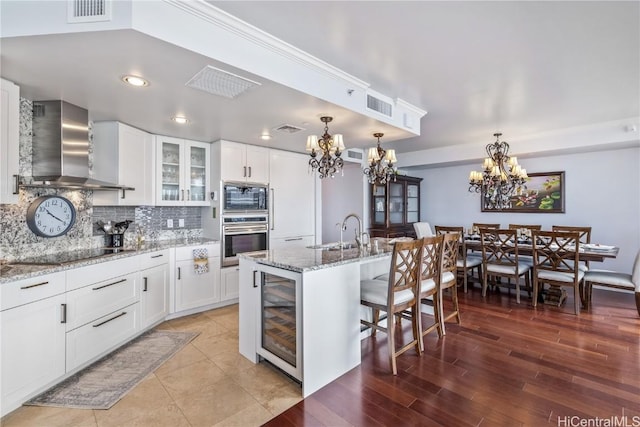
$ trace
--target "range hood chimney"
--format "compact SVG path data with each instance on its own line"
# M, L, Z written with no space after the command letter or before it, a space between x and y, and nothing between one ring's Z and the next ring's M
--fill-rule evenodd
M57 188L97 190L134 190L134 188L89 178L89 137L88 114L87 110L64 101L56 100L54 101L33 101L32 173L34 181L42 181L42 183L23 184L22 187Z

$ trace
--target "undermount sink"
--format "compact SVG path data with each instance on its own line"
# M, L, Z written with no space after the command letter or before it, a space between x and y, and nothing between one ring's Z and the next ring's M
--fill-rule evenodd
M319 245L309 246L309 248L318 250L329 251L335 251L349 249L357 248L356 244L352 242L342 242L342 244L339 242L332 242L334 243L321 244Z

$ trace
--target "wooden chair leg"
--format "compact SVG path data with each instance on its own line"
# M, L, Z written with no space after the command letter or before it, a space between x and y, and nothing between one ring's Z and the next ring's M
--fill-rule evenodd
M437 324L436 330L437 328L438 337L440 338L444 335L442 317L442 313L440 304L439 304L441 292L438 292L432 296L433 299L434 319Z
M488 272L484 268L482 279L482 296L486 298L486 294L488 285Z
M515 278L516 299L516 303L519 304L520 304L520 278L519 276Z
M412 324L413 333L413 337L416 342L415 346L416 348L416 352L419 357L422 353L422 348L423 346L422 341L420 311L420 303L419 299L412 308L412 312L413 320Z
M376 325L379 323L379 310L374 308L373 310L372 323ZM374 337L376 336L377 328L372 328L371 336Z
M640 292L635 292L635 300L638 313L639 317L640 315Z
M454 308L454 312L456 316L456 320L457 324L461 324L461 320L459 308L457 291L456 286L452 287L452 301Z
M533 287L533 291L532 306L535 307L537 306L538 298L538 281L534 276L532 286Z
M575 286L574 284L574 310L576 315L580 315L580 307L581 303L580 290L580 284L576 284Z
M393 375L397 375L396 355L395 346L395 338L394 315L388 314L387 317L387 334L388 346L390 365Z

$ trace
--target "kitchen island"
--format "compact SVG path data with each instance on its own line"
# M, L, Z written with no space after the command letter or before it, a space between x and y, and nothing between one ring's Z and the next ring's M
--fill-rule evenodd
M239 335L240 353L255 364L264 358L301 382L303 398L308 396L361 363L360 347L361 329L360 280L374 277L388 271L392 246L380 240L375 250L344 249L323 247L313 248L279 249L240 254Z

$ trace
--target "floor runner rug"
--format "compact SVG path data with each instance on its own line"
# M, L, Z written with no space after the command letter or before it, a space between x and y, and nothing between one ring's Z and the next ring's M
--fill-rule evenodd
M129 391L196 337L199 333L161 330L152 330L143 334L84 369L25 403L25 405L48 406L88 409L109 409Z

